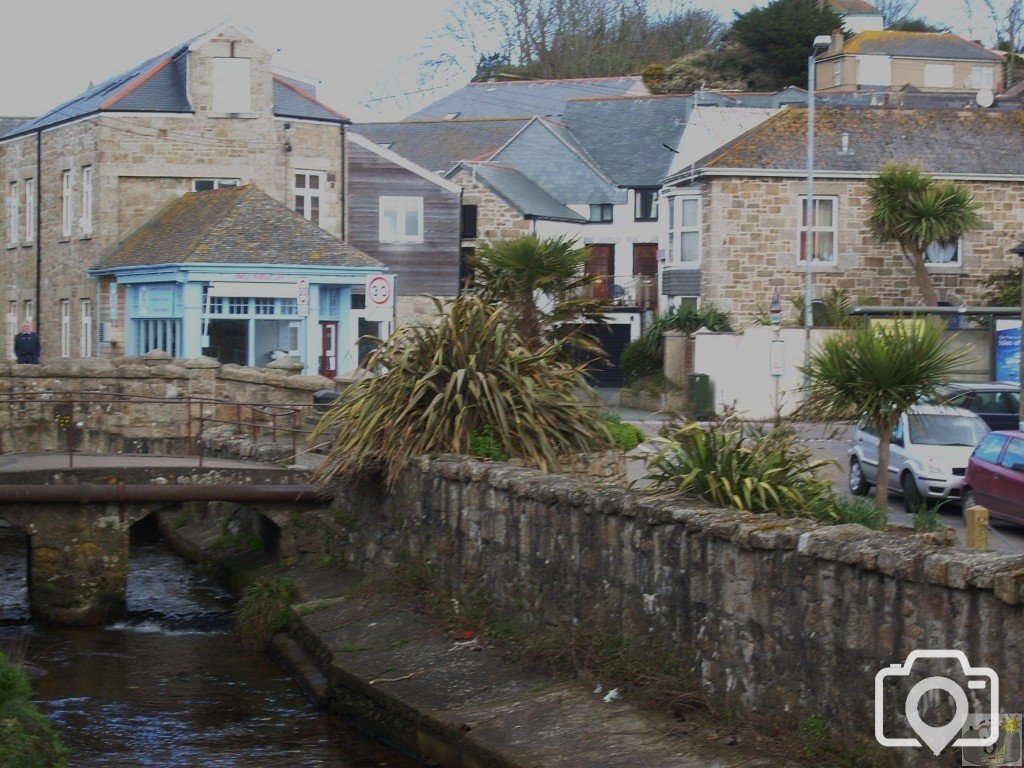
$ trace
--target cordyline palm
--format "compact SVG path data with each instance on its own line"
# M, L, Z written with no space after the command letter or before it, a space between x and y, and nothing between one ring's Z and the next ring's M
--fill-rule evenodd
M981 220L977 212L980 206L966 188L951 182L938 181L923 173L918 166L902 164L889 164L882 169L878 177L869 180L871 211L869 215L869 223L879 243L898 243L905 259L913 271L926 306L938 306L938 296L925 264L925 251L933 243L950 244L956 242L965 232L977 227Z
M802 370L807 377L806 398L803 407L806 414L825 419L855 419L863 417L878 431L879 445L876 504L879 509L887 509L888 489L889 437L903 413L922 398L931 396L957 369L963 359L961 351L950 349L942 326L935 322L897 320L885 324L877 323L856 333L831 335L812 354L807 365Z
M598 399L584 381L582 368L565 360L559 345L547 344L530 349L506 323L501 309L469 294L445 304L434 298L440 317L433 325L410 324L399 327L369 358L365 368L384 372L351 385L319 422L313 436L333 433L332 444L314 479L326 487L351 485L368 476L383 475L387 486L393 489L408 458L431 452L468 453L472 435L487 430L507 456L522 458L526 464L548 470L564 456L607 448L611 437L599 417Z
M480 245L471 263L475 270L474 291L485 300L503 306L508 319L528 346L536 347L548 340L563 339L573 332L573 322L604 323L605 300L588 297L586 288L605 277L599 274L585 274L585 268L590 254L588 248L576 248L574 240L562 237L542 239L531 235L512 240Z

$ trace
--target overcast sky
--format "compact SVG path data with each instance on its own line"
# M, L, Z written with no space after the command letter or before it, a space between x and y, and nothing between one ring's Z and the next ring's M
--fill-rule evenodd
M178 0L156 3L140 0L47 1L8 3L0 12L0 116L36 116L83 91L90 82L97 83L231 18L250 29L266 46L276 50L275 67L318 79L320 99L356 120L397 119L468 80L468 74L449 81L419 82L418 55L444 22L447 10L456 0L302 0L270 3L247 0ZM954 31L972 38L990 38L989 28L980 17L968 20L962 0L920 0L918 14L952 27ZM693 6L713 9L725 19L768 0L693 0Z

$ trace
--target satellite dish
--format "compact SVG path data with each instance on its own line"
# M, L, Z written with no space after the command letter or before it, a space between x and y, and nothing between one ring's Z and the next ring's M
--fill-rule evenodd
M988 89L983 89L977 92L975 100L979 107L983 108L987 108L992 106L994 102L994 95L992 90Z

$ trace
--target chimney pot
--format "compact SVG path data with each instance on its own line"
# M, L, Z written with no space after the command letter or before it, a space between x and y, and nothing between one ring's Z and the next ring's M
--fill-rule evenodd
M834 29L831 34L831 44L829 48L829 52L837 52L842 51L844 42L843 34L841 29Z

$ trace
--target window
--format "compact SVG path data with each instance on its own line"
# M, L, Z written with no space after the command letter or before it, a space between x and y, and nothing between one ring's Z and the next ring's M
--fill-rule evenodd
M70 301L66 299L60 301L60 357L70 357L71 318Z
M30 242L34 239L35 225L35 184L33 179L26 179L25 184L24 225L25 241Z
M8 301L8 309L6 318L7 328L7 338L12 339L19 331L20 322L18 316L18 303L16 300ZM8 345L7 350L7 354L10 359L15 359L15 355L13 349L13 345Z
M8 241L12 243L17 243L19 239L20 208L18 194L18 182L10 182L8 196Z
M836 259L836 247L838 231L837 218L838 198L815 196L812 228L812 261L830 264L834 264ZM798 261L803 262L805 258L807 229L806 212L806 195L800 198L800 221Z
M890 57L885 55L859 55L857 59L857 85L892 86L892 66Z
M92 315L91 300L83 298L80 302L80 357L90 357L92 354Z
M1018 471L1024 471L1024 440L1014 438L1010 440L1005 452L1000 463L1001 466Z
M832 82L833 86L839 86L842 82L842 59L834 61L833 66L833 73Z
M294 181L294 189L295 211L314 224L319 225L321 192L324 186L324 173L315 171L300 171L295 174Z
M381 196L379 200L379 242L423 242L423 197L401 197Z
M989 66L973 66L971 76L969 82L969 87L976 89L987 89L992 90L994 86L994 68Z
M62 235L65 237L71 237L73 226L72 174L69 169L62 172Z
M477 235L478 206L474 205L463 205L461 208L461 239L475 239Z
M924 71L924 87L929 88L953 88L953 66L950 64L925 64Z
M974 457L991 463L997 463L1003 447L1009 438L1006 436L991 434L986 436L974 452Z
M192 191L205 191L222 188L236 187L240 184L240 179L215 179L208 178L204 179L194 179L192 185Z
M698 196L674 197L669 207L669 260L675 262L695 263L701 260L701 237L700 224L701 202Z
M962 241L958 240L954 242L945 244L937 242L930 244L925 252L925 263L931 265L938 267L957 267L962 266Z
M32 300L24 300L24 319L34 323L34 304Z
M211 108L214 113L225 114L243 114L251 112L251 63L249 58L213 58L213 90Z
M261 297L254 299L254 314L259 315L270 315L274 314L275 304L275 300L272 298Z
M638 221L650 221L657 220L658 216L658 190L638 190L635 191L635 203L634 218Z
M82 167L82 203L81 232L89 235L92 231L93 203L92 174L91 165Z
M613 204L591 204L589 222L596 222L605 223L613 221Z
M249 299L246 297L230 297L228 301L228 313L232 315L246 315L249 311Z

